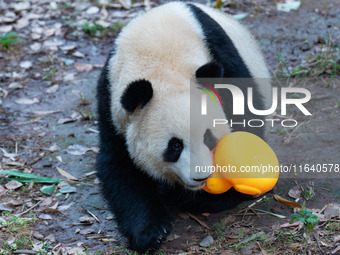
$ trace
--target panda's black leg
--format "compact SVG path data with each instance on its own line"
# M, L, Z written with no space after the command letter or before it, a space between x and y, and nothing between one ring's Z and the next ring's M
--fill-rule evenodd
M159 249L162 240L166 238L172 227L172 218L169 211L157 193L155 185L150 179L139 171L131 162L115 152L109 152L101 151L97 161L97 167L98 175L102 183L102 191L111 208L114 213L120 230L124 235L128 237L133 248L139 252L145 252L150 249Z

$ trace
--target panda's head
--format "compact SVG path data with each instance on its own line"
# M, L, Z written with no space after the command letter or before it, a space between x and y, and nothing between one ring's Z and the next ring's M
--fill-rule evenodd
M194 166L209 166L213 164L212 159L212 150L217 141L230 131L224 127L222 129L213 131L201 123L191 123L190 114L190 108L195 102L200 103L198 97L193 97L188 88L188 84L189 80L183 81L181 85L179 80L172 87L167 84L162 84L164 81L153 82L145 79L138 79L129 83L122 95L119 102L127 114L127 125L125 125L125 132L126 142L129 153L135 164L153 178L173 183L178 182L188 189L195 190L201 189L205 184L206 179L212 174L208 171L195 171ZM211 63L197 70L196 76L200 76L211 69ZM219 115L224 117L222 109L220 109ZM194 128L189 125L195 125Z

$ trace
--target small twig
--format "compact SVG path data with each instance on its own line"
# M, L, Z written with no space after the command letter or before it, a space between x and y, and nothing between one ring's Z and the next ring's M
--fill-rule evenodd
M27 167L32 165L36 163L44 157L46 156L44 152L43 155L36 158L32 161L28 163L26 160L25 165Z
M211 228L204 222L199 219L195 216L190 213L187 212L187 213L189 216L191 218L198 222L199 224L208 229L211 230Z
M97 236L99 235L95 236L86 236L87 239L100 239L104 238L115 237L115 235L105 235Z
M86 212L89 214L99 223L100 221L93 213L86 209Z
M312 233L317 243L317 245L321 252L324 254L324 252L320 245L319 241L315 233L315 231L312 231Z
M254 216L254 212L250 213L240 214L236 213L238 214L231 214L234 216ZM265 213L255 213L258 215L263 215L267 213Z
M325 190L329 192L330 190L326 188L322 187L318 187L321 189Z
M252 208L249 209L254 213L254 214L260 218L261 218L257 212Z
M28 250L16 250L11 252L14 254L37 254L37 252L36 251Z
M321 214L322 214L324 210L329 206L327 205L326 205L318 212Z
M41 203L44 201L42 200L40 201L36 204L30 208L25 211L20 213L14 216L19 217L24 214L25 214L30 211L36 207Z
M94 223L73 223L71 224L66 224L69 225L75 226L84 225L91 225Z

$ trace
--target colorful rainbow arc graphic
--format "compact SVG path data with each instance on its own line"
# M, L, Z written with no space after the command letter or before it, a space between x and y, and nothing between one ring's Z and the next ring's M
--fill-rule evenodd
M217 97L218 98L221 105L222 107L222 102L220 97L215 89L211 86L207 84L203 84L204 86L209 88L210 90L214 92L214 93ZM217 104L215 99L213 95L206 89L199 87L197 87L197 88L202 90L210 95L210 96L213 100L216 106L216 104Z

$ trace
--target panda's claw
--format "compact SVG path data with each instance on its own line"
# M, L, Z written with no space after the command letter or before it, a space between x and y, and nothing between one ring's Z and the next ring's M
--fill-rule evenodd
M150 251L159 249L160 246L163 240L165 240L169 232L171 232L172 224L172 222L168 219L163 221L147 225L142 232L139 232L138 236L135 237L133 244L134 248L139 252L145 252L148 250Z

